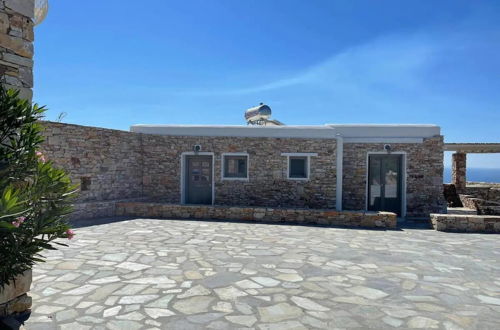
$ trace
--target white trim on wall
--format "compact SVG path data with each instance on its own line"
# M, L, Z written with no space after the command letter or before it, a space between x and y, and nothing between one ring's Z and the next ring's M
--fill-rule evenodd
M248 153L246 152L232 152L230 153L222 153L221 156L221 181L249 181L249 168L250 158ZM224 173L225 165L225 159L223 159L227 156L246 156L247 158L246 171L247 169L246 178L236 177L225 177L225 171Z
M315 153L282 153L281 156L286 156L287 158L287 168L286 172L287 178L288 180L305 181L309 181L310 179L310 162L311 164L310 158L319 154ZM289 176L290 172L290 157L306 157L307 177L305 178L293 178Z
M365 210L368 210L368 194L369 164L369 155L374 154L395 154L402 155L402 164L403 174L401 187L402 193L401 217L405 218L407 211L407 190L406 192L407 186L407 152L403 151L392 151L389 153L385 151L381 151L379 152L367 152L366 159L365 190Z
M197 155L204 156L212 156L212 178L211 182L212 190L212 206L215 202L215 154L212 152L194 152L181 152L181 167L180 184L181 204L186 204L186 198L185 193L186 189L185 184L186 186L185 178L186 156L193 156Z
M335 125L331 124L320 126L259 126L247 125L243 126L211 125L207 126L195 125L151 125L139 124L130 127L130 131L140 133L179 136L223 136L246 137L301 138L310 138L335 139L336 134L341 134L346 140L346 144L349 138L358 138L365 139L376 138L389 142L396 143L396 140L390 141L388 139L400 139L403 141L407 138L427 138L440 135L440 127L435 125L406 125L402 124L390 125L359 124L353 125Z
M403 143L401 144L408 143L412 143L419 144L423 143L424 139L425 138L417 137L350 137L344 139L344 143Z
M343 143L344 143L342 135L337 135L336 144L336 211L342 211L343 195Z

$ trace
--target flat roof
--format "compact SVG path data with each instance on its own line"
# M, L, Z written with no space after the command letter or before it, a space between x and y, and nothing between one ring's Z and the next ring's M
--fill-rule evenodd
M266 126L220 125L159 125L137 124L130 127L131 132L150 134L181 136L211 136L234 137L263 137L286 138L317 138L334 139L340 136L347 138L425 138L440 135L440 127L435 125L422 125L406 124L402 125L394 124L383 125L377 124L346 124L338 125L334 124L310 126L305 125L295 126Z

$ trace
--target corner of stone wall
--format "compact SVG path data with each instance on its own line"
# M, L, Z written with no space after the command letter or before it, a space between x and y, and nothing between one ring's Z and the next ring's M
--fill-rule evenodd
M0 83L8 89L12 88L20 91L20 96L25 99L32 100L33 77L33 59L34 49L33 45L34 37L33 25L34 11L34 0L0 0Z
M0 83L7 89L16 89L20 91L20 97L31 102L32 98L33 78L33 57L34 25L33 21L34 15L34 0L0 0ZM30 290L31 278L31 271L28 275L21 275L15 286L9 284L0 291L0 316L7 315L24 311L31 307L31 298L25 294Z

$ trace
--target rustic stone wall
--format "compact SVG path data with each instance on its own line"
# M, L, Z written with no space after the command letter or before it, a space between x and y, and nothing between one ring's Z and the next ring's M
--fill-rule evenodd
M87 217L112 216L114 212L114 202L121 200L151 199L168 203L181 203L181 153L193 151L193 145L201 145L203 151L213 152L215 156L214 181L215 185L215 204L222 205L316 208L330 209L335 207L336 173L336 141L332 139L308 139L163 136L162 136L50 122L44 122L46 141L42 149L50 160L69 171L72 180L83 187L77 203L75 217ZM407 152L407 215L411 217L425 217L432 212L444 212L446 205L442 189L442 136L425 140L423 144L392 144L393 150ZM356 144L346 143L344 147L344 210L365 210L367 152L383 150L383 144ZM227 181L221 179L222 152L245 152L249 154L249 181ZM287 180L287 158L281 153L297 153L301 152L318 153L310 158L310 181Z
M68 171L73 182L81 185L82 190L75 206L74 219L83 216L89 217L112 216L114 211L114 201L118 200L143 198L159 198L166 202L180 203L181 154L185 151L191 151L194 144L200 144L205 151L215 152L215 203L222 205L244 205L331 208L335 205L336 172L335 165L335 140L300 139L180 137L149 135L99 128L50 122L43 122L45 140L42 150L51 161ZM229 181L221 180L221 155L226 152L249 152L249 181ZM287 163L283 152L317 152L319 156L311 158L310 181L294 181L286 179Z
M473 195L468 195L460 194L459 196L462 203L464 207L471 209L476 210L478 215L500 215L500 202L490 200L486 200L481 198L477 198Z
M165 202L180 203L181 153L193 151L193 145L201 145L203 151L214 152L215 156L214 178L215 186L215 204L225 205L272 206L322 208L331 208L335 207L336 171L336 141L332 139L305 139L212 137L167 136L153 135L143 135L144 177L143 183L145 196L162 198ZM222 153L246 151L249 155L249 181L221 180ZM307 152L319 154L310 158L310 181L287 180L287 157L280 154L287 153Z
M248 207L240 207L197 205L186 205L157 203L137 202L127 202L123 203L117 203L117 216L134 216L160 218L164 218L209 219L239 220L250 221L289 222L303 224L308 223L326 225L357 227L368 227L395 228L397 224L396 214L388 212L364 212L344 211L340 212L332 210L316 209Z
M42 151L49 160L68 171L70 177L73 182L82 186L75 208L77 212L75 216L80 212L82 216L93 217L113 215L114 206L110 201L142 197L143 193L142 189L143 163L141 144L141 135L123 131L50 122L43 122L45 141L42 146Z
M431 222L434 229L439 231L462 232L477 232L496 233L500 233L500 216L474 215L431 214Z
M407 217L428 217L430 213L446 213L446 202L443 195L443 136L425 139L423 144L391 143L391 151L396 152L406 152L407 181L406 185L407 207ZM371 143L367 144L347 143L344 145L343 178L343 208L347 210L361 210L366 208L366 192L367 156L368 152L384 152L384 143Z
M465 194L474 196L482 199L489 200L497 202L500 202L500 184L473 183L471 181L465 190Z
M459 194L459 197L462 204L465 208L477 210L478 204L477 204L481 199L476 198L472 195Z
M0 0L0 82L7 88L14 88L21 91L20 97L32 100L33 74L33 44L34 38L33 27L34 7L34 0Z
M25 294L30 290L30 288L32 281L32 271L28 270L22 274L17 276L14 282L10 282L2 288L0 286L0 318L4 316L25 311L31 307L32 299Z

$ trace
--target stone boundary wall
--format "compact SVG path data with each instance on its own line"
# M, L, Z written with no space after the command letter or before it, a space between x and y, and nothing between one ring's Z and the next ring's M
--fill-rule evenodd
M74 211L69 217L70 220L87 219L99 218L114 217L116 214L116 203L135 201L141 201L146 198L134 198L132 199L118 200L100 201L82 202L73 204Z
M34 0L0 0L0 81L4 87L18 89L21 97L30 100L32 99L33 76L33 61L34 49L33 45L34 37L33 27L34 7Z
M76 203L83 203L111 201L143 197L143 161L141 136L130 132L62 123L52 122L41 122L44 127L43 135L45 140L41 148L47 159L53 162L56 166L66 169L73 183L81 185L81 190Z
M500 202L500 184L482 184L480 185L471 185L466 187L465 194L468 195L472 195L477 198L479 198L490 201Z
M496 233L500 233L500 216L472 215L431 214L431 222L434 229L438 231L463 232L475 232Z
M494 201L477 198L471 195L466 195L460 194L459 196L462 203L465 207L471 209L476 210L478 215L500 215L500 203Z
M396 228L397 224L397 219L396 214L389 212L344 211L340 212L332 210L316 209L290 209L286 208L242 207L215 206L195 205L180 205L146 202L125 202L116 204L116 216L124 216L180 219L212 219L277 222L294 222L300 224L313 224L356 227Z

